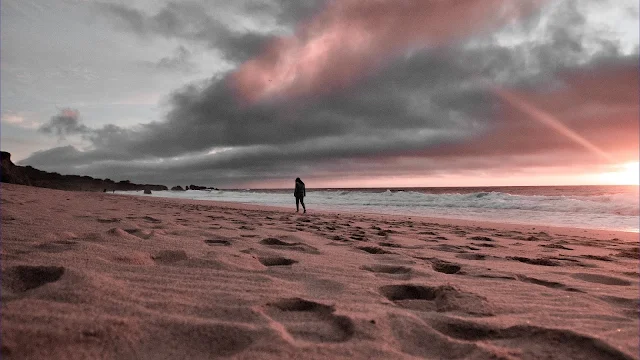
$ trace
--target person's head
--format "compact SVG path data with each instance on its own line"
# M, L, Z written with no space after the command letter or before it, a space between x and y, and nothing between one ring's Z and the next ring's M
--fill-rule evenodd
M297 182L301 182L301 180L298 176L295 180Z

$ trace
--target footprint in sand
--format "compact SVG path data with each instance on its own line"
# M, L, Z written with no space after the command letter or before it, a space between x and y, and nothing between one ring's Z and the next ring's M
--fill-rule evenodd
M392 254L394 253L390 252L378 247L368 246L365 246L361 247L357 247L357 249L364 251L371 254Z
M481 249L470 246L460 246L445 244L440 244L435 246L431 246L430 248L437 251L447 252L460 253L466 253L468 252L464 249L473 250L479 250Z
M163 264L169 264L189 259L186 253L184 250L162 250L151 256L151 257L155 262Z
M158 219L154 218L150 216L146 216L142 218L145 221L151 223L161 223L162 221Z
M471 240L479 241L494 242L494 239L488 237L482 236L474 236L469 238Z
M580 258L584 258L586 259L602 261L609 262L613 261L613 259L611 257L607 256L589 255L581 255Z
M432 262L432 266L433 270L441 273L450 274L454 274L458 273L461 269L461 265L444 261L442 260L437 259Z
M329 237L329 239L336 241L344 242L348 242L350 241L342 236L338 235L334 235Z
M66 240L58 240L60 241L47 242L38 244L34 246L38 250L51 253L58 253L70 250L72 250L77 243L76 241Z
M274 238L266 238L260 241L260 243L264 245L273 246L293 246L297 244L298 243L290 243Z
M585 273L576 273L571 275L574 278L588 282L616 286L628 286L632 283L626 280L614 277L604 275Z
M434 287L410 284L403 284L401 285L386 285L379 288L381 294L401 307L417 310L425 311L452 312L452 311L465 313L470 315L485 316L493 315L493 312L485 298L475 294L463 291L449 285L443 285Z
M501 247L501 246L491 243L471 243L471 245L481 247L492 248Z
M616 254L617 257L629 258L631 259L638 260L640 257L640 248L638 247L634 247L632 248L626 249L621 251Z
M109 261L119 264L132 265L153 265L153 261L148 254L142 252L134 251L126 251L126 253L115 254L107 257Z
M320 253L317 248L307 245L301 242L286 242L276 238L266 238L262 240L261 239L260 244L271 247L272 248L290 250L314 254L318 254Z
M489 349L484 348L481 344L470 342L464 342L445 335L437 331L422 321L412 316L408 316L403 314L389 313L387 317L391 335L399 346L399 350L416 358L435 359L501 359L505 356L501 354L495 354Z
M18 293L24 292L44 285L59 280L65 272L65 268L58 266L16 266L3 269L2 274L2 290L10 290L11 292Z
M268 267L275 266L286 266L291 265L295 263L298 263L298 261L290 259L283 257L279 257L275 256L277 257L258 257L259 262Z
M283 325L288 333L295 339L309 342L320 343L334 343L347 341L353 337L355 330L354 322L346 316L334 315L335 307L299 298L290 298L288 299L282 299L266 305L265 313L273 320Z
M122 220L119 218L98 218L97 221L101 223L112 223L119 222Z
M520 353L522 357L534 359L556 359L596 360L600 359L617 360L629 360L633 358L610 345L602 340L573 332L569 330L548 328L530 325L517 325L506 328L502 328L472 322L460 319L446 318L435 318L429 321L433 329L453 339L465 341L488 343L494 351L505 352L511 349Z
M485 260L487 257L488 256L483 254L469 253L462 253L455 256L458 258L469 260Z
M568 250L570 251L574 249L555 243L557 244L543 244L537 246L553 249Z
M147 240L154 236L155 232L153 230L147 231L140 229L135 228L127 229L113 228L107 231L108 234L117 236L122 237L128 237L128 235L134 236L140 239Z
M376 273L395 274L406 274L411 272L412 270L411 268L403 266L385 265L365 265L361 267L361 269Z
M404 247L398 244L386 242L379 242L378 245L385 247L397 248L401 248Z
M525 263L533 265L550 266L558 266L562 265L559 262L552 260L548 258L537 258L517 257L507 257L507 259L514 260Z
M349 236L352 239L356 241L367 241L367 237L361 234L353 234Z
M582 293L583 291L575 288L569 287L561 283L550 281L538 279L521 275L516 275L517 279L523 282L531 283L537 285L544 286L548 288L557 289L563 290L571 292L578 292Z
M224 239L208 239L203 241L210 246L230 246L231 244L232 243L228 240Z
M124 355L119 356L119 358L140 358L140 354L144 354L143 358L154 359L207 359L233 356L248 348L255 342L270 335L264 330L254 329L239 323L220 323L205 321L187 321L179 317L175 319L168 317L149 325L149 332L136 344L135 353L126 353L127 349L123 350Z
M623 309L625 314L631 319L637 319L640 307L640 300L631 298L627 298L614 296L602 296L599 298L610 304Z
M374 265L367 265L361 266L361 269L374 273L378 276L382 276L389 277L400 280L409 280L412 276L412 268L403 266L395 265L390 265L376 264Z
M147 231L140 229L124 229L124 231L141 239L147 240L154 236L154 232L153 230L149 231Z

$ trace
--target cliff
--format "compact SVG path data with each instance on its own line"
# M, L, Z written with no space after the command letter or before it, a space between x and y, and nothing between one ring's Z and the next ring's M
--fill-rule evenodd
M165 190L169 189L165 185L138 184L132 183L127 180L116 182L110 179L96 179L89 176L69 175L64 175L54 172L48 172L36 169L30 166L19 166L14 164L11 160L11 154L7 152L0 152L1 173L1 182L65 190L82 191L108 191L117 190L121 191L138 190L152 190L156 191Z

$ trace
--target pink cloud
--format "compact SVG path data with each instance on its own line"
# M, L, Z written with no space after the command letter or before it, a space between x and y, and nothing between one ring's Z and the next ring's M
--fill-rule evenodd
M347 86L386 62L395 55L417 47L421 48L444 45L501 25L511 20L528 14L547 0L343 0L329 2L325 9L309 21L301 25L293 36L279 38L270 43L261 55L244 63L232 77L231 84L244 101L251 103L273 98L311 96Z
M2 114L1 121L3 123L24 128L29 129L34 129L38 128L41 124L35 121L29 120L24 114L12 113L6 113Z

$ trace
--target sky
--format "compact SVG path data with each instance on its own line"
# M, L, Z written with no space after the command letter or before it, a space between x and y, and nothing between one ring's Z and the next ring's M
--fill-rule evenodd
M18 163L48 171L171 186L192 184L230 188L290 187L298 176L310 187L369 187L562 185L636 183L639 145L638 67L639 47L639 5L637 0L210 0L178 1L2 0L0 20L0 146Z

